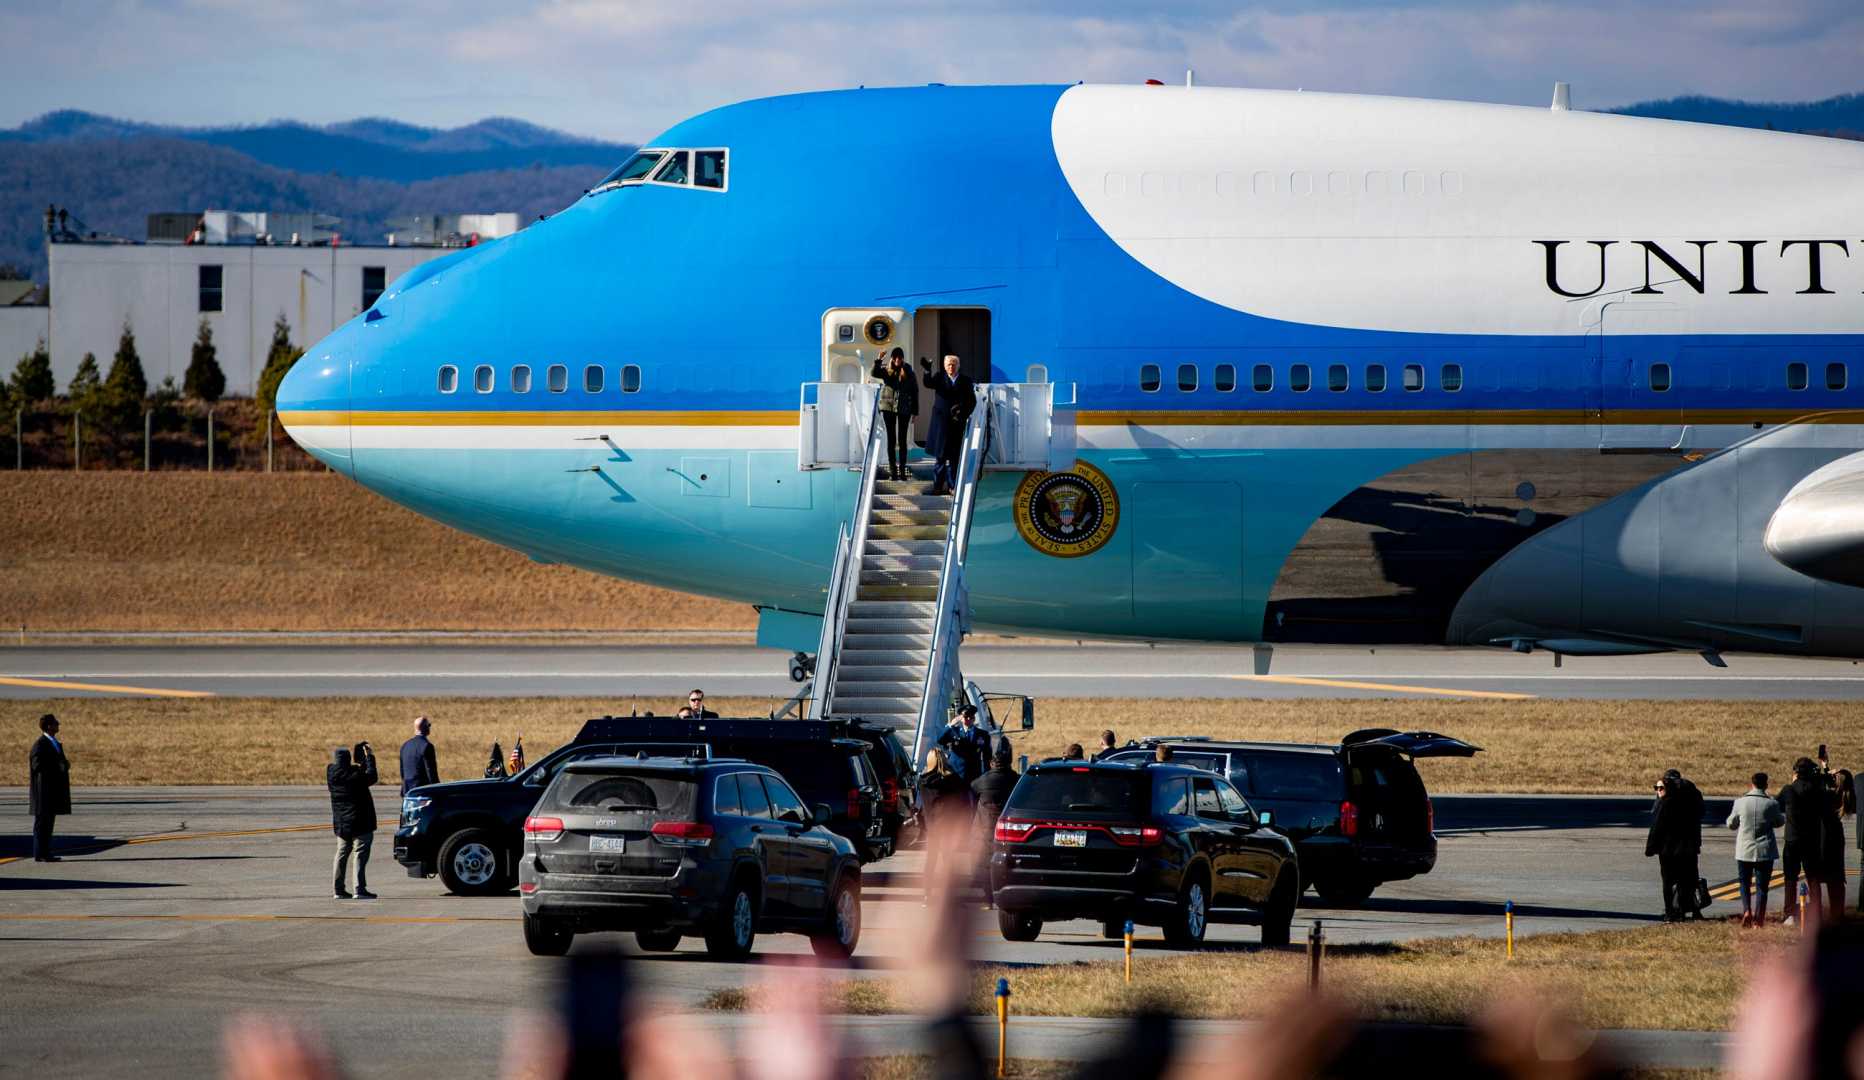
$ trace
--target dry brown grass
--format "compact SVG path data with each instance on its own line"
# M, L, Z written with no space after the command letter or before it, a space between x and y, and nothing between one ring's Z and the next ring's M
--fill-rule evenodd
M1554 999L1587 1027L1723 1031L1730 1025L1748 969L1800 941L1797 932L1777 927L1742 933L1731 923L1717 921L1585 934L1553 934L1518 938L1515 960L1506 959L1502 941L1472 938L1421 940L1401 944L1329 947L1323 967L1323 985L1370 1021L1462 1023L1508 995L1529 994ZM1107 961L1038 967L982 965L974 971L968 1009L977 1014L993 1014L996 979L1008 978L1016 1014L1121 1017L1153 1005L1190 1018L1257 1017L1305 985L1308 958L1297 948L1157 957L1136 954L1133 984L1124 983L1121 961ZM913 991L890 981L868 979L835 985L829 995L840 1011L874 1015L912 1011ZM755 1001L741 992L724 991L706 1000L705 1007L729 1011L746 1009Z
M316 629L747 629L756 623L750 608L614 580L567 567L535 565L526 557L423 518L335 474L65 473L0 473L0 626L33 630Z
M1040 705L1036 731L1012 735L1018 752L1036 758L1059 754L1070 741L1093 745L1102 727L1111 725L1124 737L1169 727L1172 732L1293 741L1332 740L1360 726L1441 730L1465 737L1487 749L1472 759L1425 760L1419 764L1433 792L1531 792L1643 794L1661 768L1677 766L1711 794L1737 795L1757 767L1785 776L1791 759L1826 741L1835 765L1854 767L1864 759L1864 732L1855 721L1856 706L1832 702L1747 703L1654 701L1209 700L1172 702L1169 722L1155 721L1158 703L1127 699L1051 700ZM434 720L444 778L477 776L492 738L509 747L513 734L523 733L532 758L570 737L588 716L639 709L670 713L678 701L616 697L604 699L515 698L93 699L0 702L0 728L24 742L42 711L61 715L79 784L315 784L330 747L366 738L379 748L393 748L407 737L411 718L423 711ZM764 699L713 699L725 715L762 715L778 702ZM0 784L23 784L24 756L0 756Z
M949 1068L942 1073L934 1070L935 1060L928 1056L894 1055L866 1059L859 1063L856 1074L861 1080L926 1080L949 1073ZM1012 1080L1058 1080L1076 1075L1077 1065L1069 1062L1027 1060L1011 1058L1004 1075Z

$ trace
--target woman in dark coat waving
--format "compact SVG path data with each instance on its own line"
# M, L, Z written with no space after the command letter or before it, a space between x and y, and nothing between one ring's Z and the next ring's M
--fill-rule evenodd
M975 382L959 372L959 357L947 354L943 359L943 371L934 372L922 358L923 385L935 393L928 432L927 450L936 462L932 495L951 494L955 485L958 456L962 449L964 430L976 406Z
M881 385L877 403L881 421L885 426L888 442L889 478L895 480L908 480L907 461L912 442L912 421L918 410L918 384L907 365L904 350L895 346L889 354L876 358L871 374Z

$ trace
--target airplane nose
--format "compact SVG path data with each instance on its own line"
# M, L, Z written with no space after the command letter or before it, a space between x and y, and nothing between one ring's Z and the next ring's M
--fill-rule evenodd
M326 339L292 365L277 389L275 405L280 420L293 441L334 470L353 477L350 419L351 404L350 365L346 351Z

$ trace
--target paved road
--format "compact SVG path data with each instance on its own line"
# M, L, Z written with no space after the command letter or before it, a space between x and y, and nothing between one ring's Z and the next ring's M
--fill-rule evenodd
M516 898L463 899L446 896L435 881L408 879L388 855L388 830L380 832L370 882L383 898L370 904L329 900L328 798L314 788L80 788L74 815L60 821L60 835L78 853L58 864L0 863L0 1041L8 1064L40 1077L136 1072L145 1079L199 1075L211 1068L217 1029L230 1014L260 1005L325 1028L361 1076L486 1072L514 1007L549 1005L559 964L529 956L519 939ZM1641 800L1549 797L1440 796L1440 861L1435 874L1383 888L1361 911L1304 906L1297 915L1296 938L1317 918L1336 944L1502 932L1501 901L1516 899L1520 933L1631 927L1650 921L1658 899L1653 867L1642 856ZM875 976L897 970L914 948L925 916L918 900L918 856L909 852L871 867L858 971ZM982 958L1023 965L1118 958L1120 948L1087 923L1054 924L1033 944L1004 943L987 913L979 911L973 939ZM690 941L673 954L643 957L635 968L655 996L689 1005L713 990L740 985L758 966L713 963ZM1703 866L1713 879L1733 858L1728 833L1710 831ZM1218 946L1257 949L1254 927L1215 926L1209 937ZM807 955L803 938L760 937L761 957ZM0 821L25 825L24 792L0 788ZM27 853L25 835L0 835L0 860ZM1172 953L1153 930L1143 930L1140 957ZM379 800L383 822L393 821L392 800Z
M1423 697L1504 699L1514 697L1719 699L1864 698L1864 665L1842 661L1730 655L1727 669L1715 669L1693 654L1567 660L1557 669L1547 655L1521 656L1501 649L1277 647L1270 656L1245 647L977 644L964 649L966 672L986 688L1044 697ZM0 649L0 697L29 697L129 693L254 696L435 695L503 696L570 695L667 698L700 683L714 694L783 698L792 693L783 652L730 645L466 645L360 646L295 644L289 645L32 646Z

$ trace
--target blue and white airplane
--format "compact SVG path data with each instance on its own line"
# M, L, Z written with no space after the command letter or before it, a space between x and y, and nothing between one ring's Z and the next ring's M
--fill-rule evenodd
M929 87L805 94L738 103L675 125L572 206L516 235L422 265L308 353L283 382L277 406L293 437L333 468L406 507L544 561L759 606L772 644L810 649L839 525L852 515L861 476L846 470L798 471L799 386L863 377L875 314L913 359L956 354L979 382L1049 383L1073 409L1073 467L1063 474L987 474L979 490L965 574L977 625L1017 633L1155 640L1481 644L1589 655L1672 649L1864 656L1864 143L1574 111L1297 92L1158 86Z

